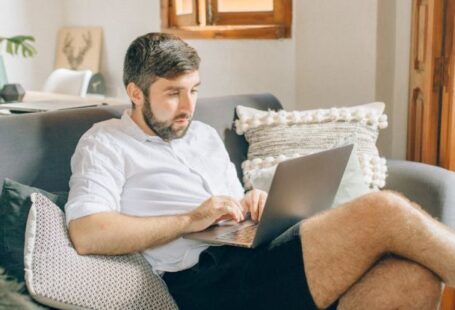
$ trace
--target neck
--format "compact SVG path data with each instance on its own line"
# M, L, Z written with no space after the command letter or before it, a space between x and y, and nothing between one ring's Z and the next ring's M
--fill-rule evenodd
M137 109L132 109L131 118L139 127L142 131L148 135L152 136L156 136L156 133L151 129L149 127L146 123L142 114L140 110L136 108Z

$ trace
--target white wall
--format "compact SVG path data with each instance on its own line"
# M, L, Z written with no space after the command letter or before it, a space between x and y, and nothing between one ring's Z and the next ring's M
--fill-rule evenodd
M411 18L411 0L352 0L348 1L314 0L296 1L295 13L298 18L295 25L296 41L296 80L295 78L296 106L302 109L337 106L347 106L375 101L384 101L386 105L386 112L389 117L389 127L381 132L377 143L382 157L404 159L406 154L407 109Z
M301 108L310 108L354 105L374 101L375 95L377 4L377 0L356 0L344 1L322 0L305 0L296 2L296 11L297 19L295 31L297 36L296 51L296 90L297 106Z
M45 79L53 69L55 50L55 39L58 29L62 23L62 12L63 6L61 1L57 0L0 0L0 36L26 35L34 35L36 42L35 46L38 52L35 57L26 59L16 56L5 55L5 64L9 83L20 83L26 89L40 89L43 85Z
M200 96L205 97L241 93L270 92L276 95L287 108L292 108L294 101L294 39L286 40L188 40L189 44L197 49L202 59L200 71L202 79ZM121 81L123 57L126 49L132 40L139 35L155 31L160 31L160 14L159 1L141 0L128 1L120 0L103 1L81 0L64 0L64 19L66 24L72 26L103 26L105 38L102 57L103 61L101 70L105 77L109 87L108 92L115 96L126 96Z
M406 157L407 113L409 79L411 16L412 0L382 0L378 2L378 24L377 47L376 84L376 100L387 102L386 111L389 117L389 127L381 133L378 142L381 151L389 157L403 159Z
M394 127L393 120L391 120L393 109L394 74L395 58L395 35L396 9L394 0L383 0L378 3L378 22L377 43L376 90L376 96L377 100L386 102L386 112L389 117L389 124L388 128L382 131L377 143L382 147L382 151L386 153L391 153L392 143L386 143L391 141L392 137L392 132Z
M201 96L214 96L228 94L233 94L267 92L274 94L287 109L294 109L295 96L294 85L295 78L294 53L294 40L224 40L210 41L195 40L189 41L198 51L202 59L201 68L202 83Z
M379 145L382 155L395 158L405 158L406 122L410 28L410 0L358 0L342 1L320 0L294 0L293 39L275 40L188 40L198 51L202 59L201 68L202 84L200 97L245 93L269 92L277 96L287 109L305 109L309 108L353 105L379 100L386 102L389 119L389 128L381 134ZM32 60L16 59L7 59L7 68L11 81L21 82L27 89L40 89L46 77L53 68L57 30L63 26L101 26L104 32L101 71L106 80L108 95L126 97L122 83L122 66L124 54L131 41L141 34L160 30L159 1L141 0L59 0L0 0L1 7L0 16L0 34L26 33L35 35L39 55Z
M113 96L126 97L123 86L122 79L122 74L123 58L127 48L132 40L142 34L153 31L159 31L160 27L159 12L159 1L141 0L128 1L120 0L103 1L83 0L63 0L63 14L64 26L101 26L103 29L103 36L101 71L106 81L107 91L109 95Z
M396 3L396 30L394 39L395 41L395 61L394 74L393 105L393 109L391 113L391 118L392 128L390 158L406 159L407 124L409 89L409 75L410 59L411 39L412 0L398 0Z

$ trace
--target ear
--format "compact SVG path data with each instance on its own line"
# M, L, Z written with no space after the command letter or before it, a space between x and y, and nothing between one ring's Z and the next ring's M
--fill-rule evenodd
M142 108L142 107L144 103L144 95L142 91L135 83L131 82L127 85L127 86L126 90L129 97L137 109L138 108Z

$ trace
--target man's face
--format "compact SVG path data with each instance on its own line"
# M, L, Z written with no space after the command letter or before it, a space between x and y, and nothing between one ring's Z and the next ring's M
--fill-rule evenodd
M151 130L165 141L183 137L185 134L191 122L197 100L198 88L200 84L199 71L192 72L183 74L173 79L158 78L151 86L149 90L149 95L144 96L144 104L142 110L143 117L145 122Z

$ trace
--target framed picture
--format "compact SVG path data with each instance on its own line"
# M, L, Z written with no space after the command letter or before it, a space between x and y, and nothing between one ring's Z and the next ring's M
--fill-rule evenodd
M59 30L57 44L55 68L65 68L75 70L91 70L95 73L100 72L100 62L102 38L102 27L64 27Z

